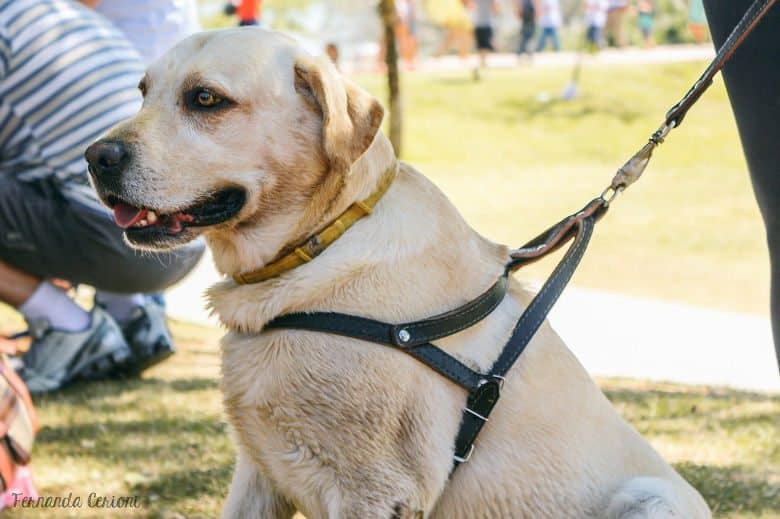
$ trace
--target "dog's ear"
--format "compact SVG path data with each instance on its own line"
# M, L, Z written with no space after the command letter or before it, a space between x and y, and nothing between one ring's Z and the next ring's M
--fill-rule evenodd
M342 77L329 60L323 59L317 60L302 58L295 63L295 90L316 108L322 115L322 131L323 147L331 170L341 173L347 173L353 164L370 146L379 130L385 110L376 99L354 83Z

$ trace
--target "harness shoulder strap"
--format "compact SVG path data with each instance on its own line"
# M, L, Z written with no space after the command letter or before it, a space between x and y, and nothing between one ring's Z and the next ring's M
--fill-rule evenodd
M525 349L571 278L582 258L589 242L596 222L608 209L603 199L596 199L579 212L563 220L513 253L513 257L506 267L508 271L544 256L574 238L572 245L517 322L509 339L496 361L477 389L469 394L467 405L463 410L461 424L455 443L453 470L469 459L474 449L474 442L482 428L486 423L500 396L500 390L506 374Z
M509 371L547 316L573 275L583 256L592 235L595 224L595 219L593 215L579 219L575 219L575 228L574 241L569 250L529 305L518 321L509 340L496 361L490 371L491 375L502 377Z

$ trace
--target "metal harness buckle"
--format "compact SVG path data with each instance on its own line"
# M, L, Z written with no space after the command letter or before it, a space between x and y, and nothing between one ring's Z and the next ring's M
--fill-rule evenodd
M476 446L472 443L468 452L465 457L460 457L456 455L453 456L454 460L459 463L463 463L468 462L472 455L474 451L475 447Z

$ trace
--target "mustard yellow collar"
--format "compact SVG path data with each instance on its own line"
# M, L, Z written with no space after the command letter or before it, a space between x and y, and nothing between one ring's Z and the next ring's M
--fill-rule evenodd
M293 252L259 269L250 272L235 274L233 278L237 284L251 284L260 282L280 275L310 261L322 252L342 235L355 223L363 217L371 214L375 205L387 191L395 178L397 170L397 164L393 164L384 174L380 180L374 192L364 200L355 202L335 219L330 225L295 248Z

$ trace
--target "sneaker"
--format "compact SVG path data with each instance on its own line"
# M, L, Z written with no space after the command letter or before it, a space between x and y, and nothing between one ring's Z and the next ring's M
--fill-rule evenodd
M109 375L131 358L131 352L118 325L104 310L96 306L90 314L90 324L85 330L77 332L69 332L53 328L44 320L29 323L29 332L33 340L29 349L23 356L23 366L20 373L32 394L58 390L77 378L96 379Z
M131 374L139 374L143 371L163 361L175 353L172 337L167 325L164 305L160 299L153 297L147 297L147 302L142 306L134 308L132 316L123 327L123 334L132 352L132 358L123 370Z

